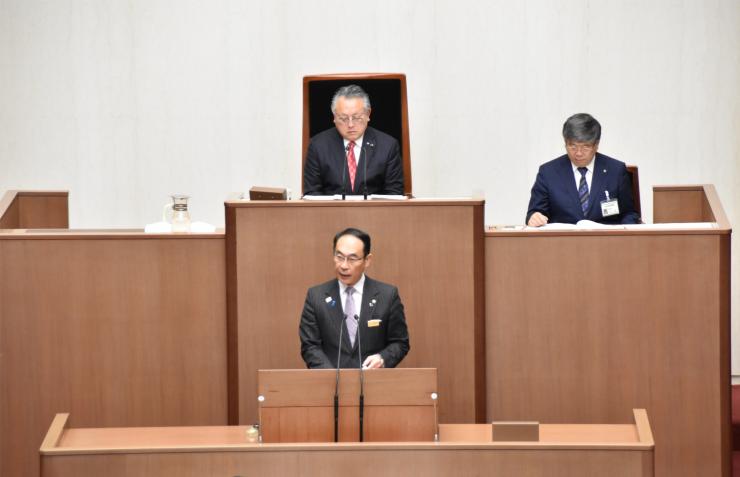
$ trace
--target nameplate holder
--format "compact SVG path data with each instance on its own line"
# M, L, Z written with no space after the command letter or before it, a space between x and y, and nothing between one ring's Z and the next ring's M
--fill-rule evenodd
M492 421L492 442L539 442L539 422L533 421Z
M287 189L285 188L263 187L255 186L249 189L249 194L250 200L287 200Z

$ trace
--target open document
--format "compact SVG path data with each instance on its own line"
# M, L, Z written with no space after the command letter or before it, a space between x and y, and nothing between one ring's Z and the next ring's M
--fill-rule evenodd
M303 196L302 200L319 201L331 201L342 200L342 194L337 194L335 195L309 195ZM403 195L394 195L372 194L367 196L367 200L407 200L407 197ZM345 195L344 201L361 201L365 200L364 195Z

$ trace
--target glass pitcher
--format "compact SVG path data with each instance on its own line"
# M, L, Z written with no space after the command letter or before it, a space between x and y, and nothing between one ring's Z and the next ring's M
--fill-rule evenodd
M164 206L163 215L163 220L170 223L172 227L172 232L190 232L191 219L188 210L188 202L189 196L180 194L171 194L172 203L169 203Z

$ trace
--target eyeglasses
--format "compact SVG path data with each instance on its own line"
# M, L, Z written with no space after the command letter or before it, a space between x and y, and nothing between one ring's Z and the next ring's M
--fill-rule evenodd
M360 125L364 123L367 119L365 115L361 115L359 116L335 116L335 120L345 125L351 123Z
M334 260L337 264L341 264L345 262L351 265L355 265L364 260L366 258L353 255L345 256L338 252L333 255Z
M596 149L596 144L580 143L582 144L570 143L566 143L566 149L571 152L581 151L587 153L589 153Z

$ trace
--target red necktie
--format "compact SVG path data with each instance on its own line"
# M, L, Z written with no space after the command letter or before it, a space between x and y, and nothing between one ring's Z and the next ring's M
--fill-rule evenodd
M347 155L347 159L348 169L351 185L351 189L354 190L354 185L356 174L357 165L355 157L354 150L355 145L354 141L350 141L348 145Z

